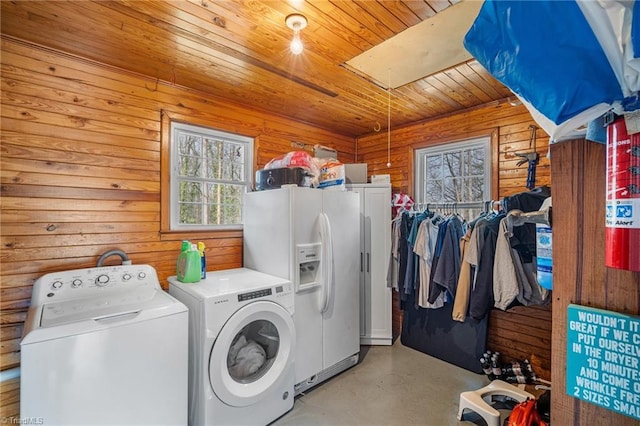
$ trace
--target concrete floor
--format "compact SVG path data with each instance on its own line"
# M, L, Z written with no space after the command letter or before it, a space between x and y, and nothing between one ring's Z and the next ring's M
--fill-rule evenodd
M475 425L470 421L458 421L456 417L458 409L459 394L464 391L478 389L488 384L489 380L483 375L476 374L402 345L398 339L392 346L362 346L360 360L357 365L337 376L297 397L292 410L274 422L272 426L368 425L401 425L442 426ZM485 423L472 413L464 419L475 420L479 424Z

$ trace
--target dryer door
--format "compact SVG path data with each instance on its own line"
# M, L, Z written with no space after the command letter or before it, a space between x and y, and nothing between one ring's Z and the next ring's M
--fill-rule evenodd
M221 330L212 347L209 363L209 375L211 387L220 400L231 406L248 406L260 400L284 380L285 372L293 371L295 335L294 324L290 313L277 303L266 301L257 301L242 307L231 316Z

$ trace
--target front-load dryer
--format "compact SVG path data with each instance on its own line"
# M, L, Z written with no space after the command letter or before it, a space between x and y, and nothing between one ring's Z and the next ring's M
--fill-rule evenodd
M189 424L193 426L210 425L266 425L284 414L292 408L294 403L294 384L295 330L293 320L294 295L292 285L289 281L245 268L207 272L207 278L197 283L181 283L174 277L169 277L170 293L189 308Z
M188 314L185 306L161 288L155 269L148 265L123 265L70 270L46 274L35 282L21 347L20 417L35 424L70 425L182 425L187 421L188 410Z

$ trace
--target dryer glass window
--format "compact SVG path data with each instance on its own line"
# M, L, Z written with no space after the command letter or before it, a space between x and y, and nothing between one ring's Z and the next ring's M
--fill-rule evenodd
M229 350L227 357L227 366L229 373L234 380L241 383L250 383L255 381L262 377L271 367L278 353L280 342L280 337L275 325L269 321L265 320L258 320L250 323L244 327L234 338Z

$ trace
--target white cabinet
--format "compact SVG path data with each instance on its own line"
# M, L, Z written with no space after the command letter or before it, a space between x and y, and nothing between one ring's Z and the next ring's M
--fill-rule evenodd
M391 288L387 287L387 271L389 262L391 238L391 184L352 184L347 186L348 190L360 194L360 224L361 228L360 279L360 345L390 345L392 341L392 299Z

